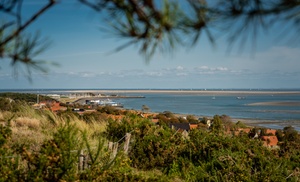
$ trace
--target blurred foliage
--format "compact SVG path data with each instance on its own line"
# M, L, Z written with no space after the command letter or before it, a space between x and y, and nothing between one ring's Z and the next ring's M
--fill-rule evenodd
M111 106L102 106L104 107L99 107L97 110L98 112L103 113L116 115L120 115L122 112L121 110L115 107Z

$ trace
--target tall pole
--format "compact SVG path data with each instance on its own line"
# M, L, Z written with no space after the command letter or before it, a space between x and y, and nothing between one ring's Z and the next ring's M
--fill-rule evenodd
M39 94L37 94L37 104L39 104Z

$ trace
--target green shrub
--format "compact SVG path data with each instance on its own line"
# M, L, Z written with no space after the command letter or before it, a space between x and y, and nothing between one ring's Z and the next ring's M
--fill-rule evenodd
M132 161L132 165L137 168L145 170L156 169L163 170L169 168L169 167L175 159L179 157L178 155L185 146L185 142L183 138L181 133L176 132L176 131L166 127L158 126L153 125L148 123L145 123L137 128L133 134L134 136L134 141L131 146L129 155Z
M53 136L53 139L44 142L44 143L41 147L40 151L33 153L29 152L26 148L23 147L22 156L28 163L28 171L26 171L26 179L30 181L58 181L62 180L73 181L78 177L76 177L77 165L76 165L82 144L82 143L79 139L78 130L72 124L67 124L67 125L60 127L57 131Z
M112 106L103 106L105 107L101 107L97 109L98 112L103 113L109 114L120 115L122 111L119 109Z

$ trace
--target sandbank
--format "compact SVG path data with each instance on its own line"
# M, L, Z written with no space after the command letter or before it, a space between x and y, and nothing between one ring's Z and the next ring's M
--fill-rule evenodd
M249 95L288 95L286 94L293 95L300 95L300 91L274 91L254 90L179 90L154 90L150 90L145 89L137 90L126 90L128 89L121 90L123 89L117 90L104 90L98 89L100 90L72 90L60 91L58 92L78 93L111 93L116 94L137 93L154 93L163 94L161 93L170 94L182 94L203 95L216 95L214 96L223 95L246 96Z
M282 101L280 102L259 102L247 104L250 106L300 106L300 101Z

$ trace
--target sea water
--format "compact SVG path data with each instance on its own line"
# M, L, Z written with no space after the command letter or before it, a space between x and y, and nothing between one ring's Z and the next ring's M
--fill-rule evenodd
M295 106L257 105L250 105L254 103L269 102L300 102L300 95L291 95L293 96L285 95L250 95L240 99L235 96L214 96L202 95L166 94L158 93L156 94L143 94L144 98L119 99L119 102L123 103L125 108L132 109L141 110L143 105L147 105L153 112L157 112L170 111L174 113L189 114L203 116L224 115L222 114L228 115L234 118L246 118L268 120L300 120L300 106Z
M300 94L293 95L285 94L275 95L256 94L244 96L239 99L233 95L221 95L217 96L211 95L202 95L180 94L150 93L144 93L145 98L120 99L118 102L122 102L125 108L130 109L141 110L143 105L147 105L152 112L161 112L168 111L175 113L209 117L213 117L215 115L227 115L232 118L249 119L253 121L257 121L258 125L277 129L281 129L286 126L292 126L300 131L300 105L289 105L255 104L256 103L263 103L282 102L286 103L290 102L295 103L300 103Z
M191 115L211 117L215 115L222 115L224 114L230 116L231 118L248 119L260 121L259 125L274 128L282 128L291 125L300 131L300 105L288 105L256 104L254 103L291 102L300 103L300 92L297 94L258 94L254 91L253 92L248 92L241 97L238 97L241 95L227 94L220 94L216 95L204 94L191 94L186 92L180 93L166 93L158 92L154 93L148 92L139 92L136 89L134 93L123 91L118 92L118 95L129 96L144 96L144 98L127 98L117 99L117 101L123 104L126 109L142 110L142 105L147 105L152 112L160 112L169 111L174 113ZM14 90L14 92L38 93L41 94L54 93L61 94L70 92L83 91L75 89L70 90L58 89L50 89L46 90ZM0 90L0 92L7 92L12 90ZM95 89L91 89L91 91L98 91ZM272 90L272 92L276 92L276 90ZM292 90L296 92L300 90Z

